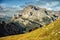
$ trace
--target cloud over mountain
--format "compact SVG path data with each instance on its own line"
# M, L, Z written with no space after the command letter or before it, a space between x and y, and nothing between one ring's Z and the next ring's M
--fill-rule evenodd
M60 11L60 0L1 0L1 2L0 2L0 14L2 12L3 13L11 16L11 15L14 15L14 14L19 13L20 10L22 10L24 7L26 7L27 5L30 5L30 4L35 5L41 7L41 8L46 8L48 10ZM3 8L1 9L1 7ZM3 9L3 10L2 10Z

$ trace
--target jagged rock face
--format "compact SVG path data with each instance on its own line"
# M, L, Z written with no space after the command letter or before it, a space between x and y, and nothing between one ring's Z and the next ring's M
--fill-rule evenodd
M45 13L44 10L46 9L40 9L34 6L30 7L32 6L29 6L25 8L22 13L22 17L24 18L28 18L33 20L37 18L38 19L39 19L46 16L47 15L43 13Z
M21 13L17 15L16 15L12 18L11 22L5 23L4 20L1 24L0 22L0 37L8 35L21 34L22 33L31 32L31 31L41 27L45 25L47 25L58 18L59 15L55 14L56 13L60 13L60 12L51 11L45 10L47 9L37 7L37 6L30 5L26 7L21 11Z
M40 27L48 24L55 20L57 20L55 19L59 17L57 16L56 16L54 11L49 11L44 8L40 8L36 6L30 5L26 7L22 10L21 14L18 15L13 18L15 18L14 21L15 23L17 21L29 30L32 29L37 28L35 27Z

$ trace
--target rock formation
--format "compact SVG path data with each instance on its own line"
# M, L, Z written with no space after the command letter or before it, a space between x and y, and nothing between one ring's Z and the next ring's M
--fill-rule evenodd
M55 11L49 11L49 10L47 10L45 8L41 8L33 5L29 5L25 7L21 12L20 14L14 16L13 19L12 19L14 22L17 22L18 20L19 24L22 24L26 28L27 31L29 30L35 29L37 27L38 28L47 25L52 22L58 18L58 15L55 14L58 13L58 12ZM59 13L60 13L60 12Z

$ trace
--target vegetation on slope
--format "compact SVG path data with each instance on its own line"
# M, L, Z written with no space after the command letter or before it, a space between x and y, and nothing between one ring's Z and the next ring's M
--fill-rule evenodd
M24 34L20 35L10 36L0 38L0 40L60 40L60 19L57 20L49 25L47 26L45 26L36 30L29 33Z

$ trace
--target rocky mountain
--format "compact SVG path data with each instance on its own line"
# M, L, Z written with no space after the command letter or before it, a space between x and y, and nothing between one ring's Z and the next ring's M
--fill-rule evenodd
M20 35L15 35L4 37L0 38L0 40L60 40L60 19L57 19L57 20L47 26L45 26L36 30L32 31L32 32L21 35L19 34Z
M53 11L51 11L44 8L41 8L37 6L31 5L26 6L22 11L21 9L20 14L16 15L15 15L11 18L10 18L7 16L0 16L1 21L0 19L1 23L0 24L0 37L12 35L18 34L22 34L33 31L34 30L40 28L49 24L54 21L58 18L60 18L59 13L60 15L60 12L56 11L51 10Z
M47 25L55 20L60 16L56 15L60 13L60 12L55 11L51 10L53 11L50 11L44 8L41 8L37 6L31 5L29 5L25 7L20 13L21 14L15 15L13 16L12 20L13 22L17 22L25 28L26 28L26 31L30 31L38 28L43 26Z

